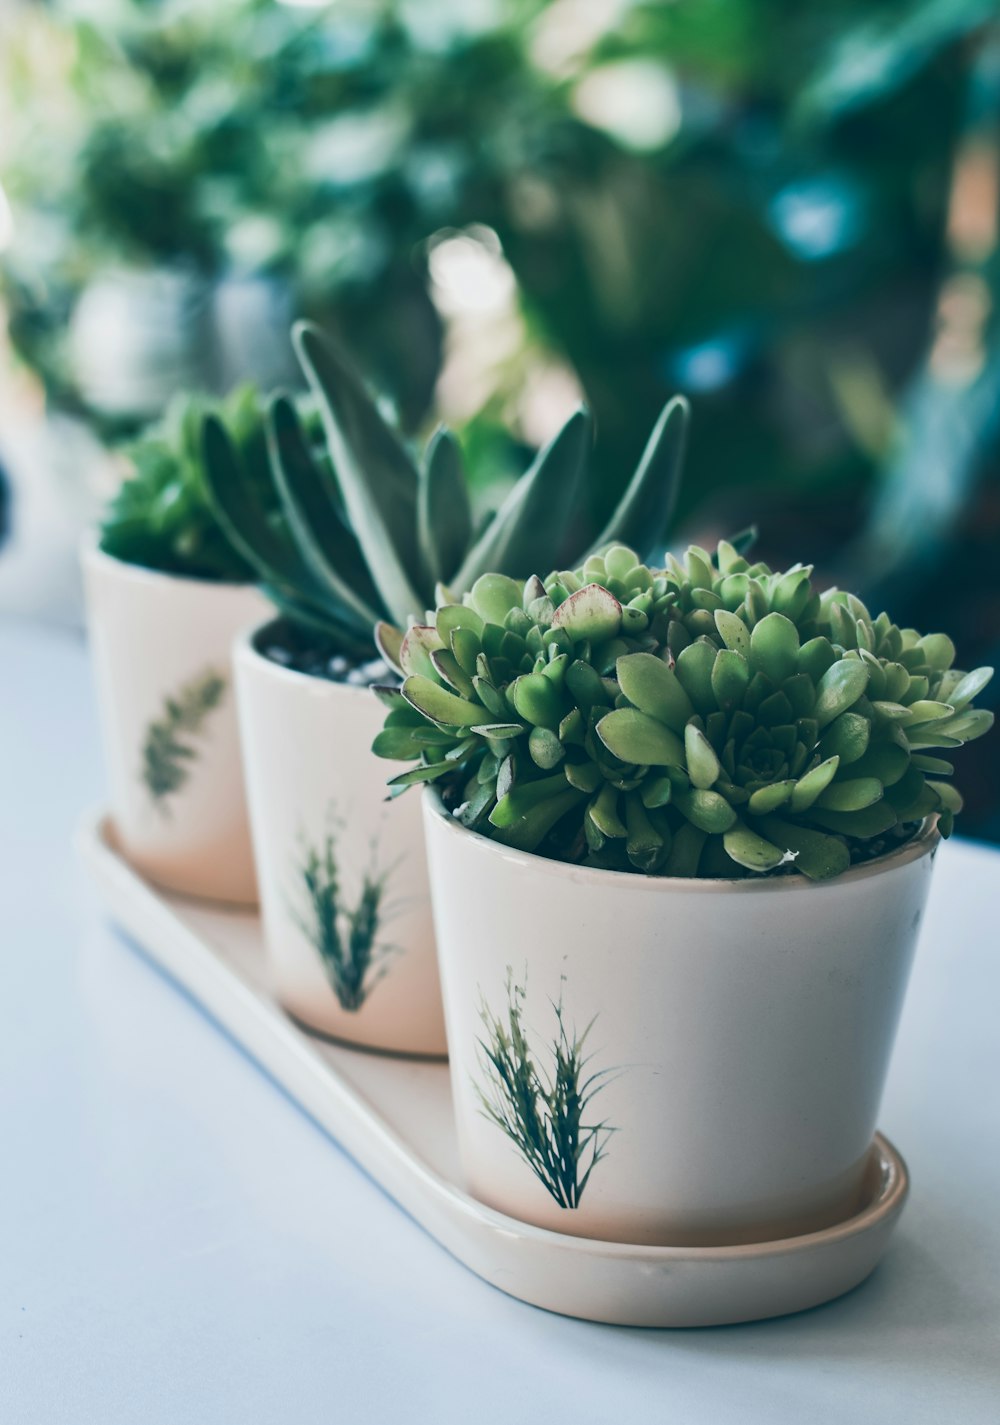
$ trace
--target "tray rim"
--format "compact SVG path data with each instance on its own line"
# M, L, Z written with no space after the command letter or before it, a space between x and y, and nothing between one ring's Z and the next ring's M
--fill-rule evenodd
M173 911L169 901L186 899L152 884L130 865L113 844L112 817L103 806L82 815L75 836L77 851L102 894L106 909L114 923L195 1000L212 1021L235 1040L262 1069L283 1086L296 1105L341 1146L424 1229L452 1255L491 1284L523 1300L542 1305L517 1291L512 1284L494 1280L436 1230L430 1213L442 1207L488 1237L535 1246L569 1259L640 1264L648 1269L716 1263L739 1264L802 1255L848 1242L873 1230L891 1231L906 1201L910 1186L909 1172L901 1154L883 1134L876 1133L872 1146L882 1173L876 1195L856 1214L829 1228L797 1236L729 1246L656 1245L605 1241L558 1232L521 1221L481 1202L426 1162L333 1065L314 1054L310 1042L314 1037L286 1015L277 1003L256 992ZM310 1103L285 1083L282 1075L191 981L196 972L209 975L215 986L275 1038L336 1099L368 1137L380 1144L415 1179L428 1207L404 1199L345 1137L334 1132ZM158 935L182 941L190 964L185 972L132 927L120 904L127 895L134 911L156 921ZM190 906L256 919L255 909L190 898ZM335 1044L345 1052L366 1055L368 1051L346 1044ZM585 1320L624 1320L620 1317L586 1315ZM761 1319L741 1316L732 1320ZM426 1057L416 1062L435 1063Z

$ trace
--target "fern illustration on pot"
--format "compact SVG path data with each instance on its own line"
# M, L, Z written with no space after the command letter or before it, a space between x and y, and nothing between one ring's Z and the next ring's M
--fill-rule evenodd
M350 1013L359 1011L388 972L390 958L400 949L382 938L392 912L386 896L392 870L364 869L353 902L348 901L335 835L328 831L319 847L303 842L302 858L296 867L297 889L305 910L295 912L299 926L317 953L341 1009Z
M544 1188L561 1208L577 1209L594 1168L607 1154L608 1141L617 1130L605 1120L588 1121L590 1105L616 1071L609 1068L591 1070L585 1045L596 1019L595 1015L582 1032L568 1029L562 994L551 1005L555 1019L555 1035L545 1047L546 1063L530 1046L523 1020L526 985L514 983L512 971L508 966L506 1015L493 1013L481 998L479 1014L486 1034L479 1041L479 1064L487 1087L473 1080L482 1114L505 1134Z
M164 816L171 815L171 799L184 788L199 757L200 750L196 739L203 737L213 712L223 704L228 688L228 679L219 669L209 668L182 685L175 694L165 698L161 715L150 723L143 740L141 777L157 810Z
M121 453L129 472L104 511L99 533L86 539L82 553L95 688L100 711L115 837L122 852L145 877L174 892L243 904L256 903L256 880L244 792L235 699L229 691L231 646L237 632L263 618L267 605L253 582L253 570L227 538L208 501L201 450L202 427L209 411L223 424L256 489L267 458L263 407L253 388L242 388L218 405L197 394L179 394L161 418Z

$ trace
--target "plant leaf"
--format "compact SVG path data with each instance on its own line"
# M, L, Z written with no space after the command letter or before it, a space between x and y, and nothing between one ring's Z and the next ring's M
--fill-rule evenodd
M604 744L619 760L637 765L684 767L684 747L677 735L653 718L633 708L623 708L608 713L596 723L596 732Z
M520 578L546 571L553 561L552 530L562 528L579 500L579 486L590 437L590 418L582 407L572 414L554 438L541 450L530 468L520 479L468 553L452 582L458 592L463 592L485 572L497 572Z
M203 431L203 449L206 484L216 517L232 543L258 572L265 583L303 598L313 598L318 592L315 580L284 528L273 524L241 467L236 449L225 427L217 417L211 415L206 418Z
M694 715L693 705L672 669L661 659L649 653L641 652L622 656L617 661L616 672L619 685L628 700L642 712L662 722L676 731L681 732L689 718Z
M864 692L867 686L869 674L867 666L859 659L844 658L827 669L817 683L817 698L813 715L821 729L853 705Z
M829 879L847 870L850 864L850 854L845 843L836 837L771 816L761 819L761 827L768 839L783 850L795 853L794 866L796 871L813 880Z
M345 607L363 628L370 630L382 615L381 602L356 539L344 525L325 482L309 450L293 403L285 396L277 396L270 406L267 426L268 446L274 480L288 525L303 560L331 600Z
M483 706L477 702L471 702L447 690L439 684L422 675L415 675L407 678L403 685L403 694L409 703L433 722L447 726L472 726L483 722Z
M687 399L677 396L666 404L655 425L641 459L626 490L607 523L589 549L586 558L613 543L625 544L643 555L655 549L665 538L680 486L690 410Z
M832 782L816 799L814 806L826 811L845 812L856 812L872 805L881 800L883 793L883 784L876 777L868 776Z
M332 459L351 526L388 611L399 625L431 603L433 583L423 565L417 534L418 473L399 439L383 418L350 365L313 324L299 322L293 330L293 340L299 360L318 401Z
M721 772L720 764L715 752L705 735L694 723L688 723L685 729L684 735L687 770L693 786L703 789L711 787L717 780Z
M472 539L472 515L460 446L451 432L442 426L437 429L429 442L419 474L418 499L418 534L425 567L434 581L448 582L459 567Z
M734 862L752 871L760 873L768 871L780 865L784 858L784 852L772 843L752 832L743 824L739 822L724 834L723 841L726 852Z

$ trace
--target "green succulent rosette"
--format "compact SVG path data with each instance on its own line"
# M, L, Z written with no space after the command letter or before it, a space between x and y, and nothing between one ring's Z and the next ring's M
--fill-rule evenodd
M388 782L394 795L419 782L437 782L447 805L464 825L512 847L572 862L667 876L738 877L795 870L813 879L827 879L911 836L929 815L947 835L962 801L949 781L952 765L929 751L955 748L987 731L993 714L971 706L993 670L956 671L950 638L898 629L884 613L873 619L861 601L840 591L815 592L808 565L775 573L723 541L713 555L695 546L660 570L646 568L626 546L613 546L578 569L522 581L495 574L482 575L462 601L442 604L432 622L401 632L381 627L380 646L403 676L402 688L379 690L389 712L373 748L378 755L417 763Z
M197 393L180 393L173 399L162 420L151 426L123 451L131 471L104 511L99 542L104 552L125 562L176 575L228 582L251 582L256 571L233 544L215 516L207 486L202 444L204 423L210 417L224 426L246 483L258 492L269 486L267 444L262 400L253 386L245 385L232 392L224 402L216 403Z

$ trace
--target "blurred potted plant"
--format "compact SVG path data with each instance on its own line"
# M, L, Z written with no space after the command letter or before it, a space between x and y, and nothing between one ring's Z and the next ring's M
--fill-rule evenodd
M487 567L523 573L541 561L620 537L659 543L669 520L677 487L687 410L679 400L666 407L622 501L602 533L588 526L586 472L589 421L584 411L573 414L495 512L476 528L458 444L440 428L416 463L339 351L307 323L294 332L296 350L321 414L324 442L313 445L286 396L275 397L269 412L271 468L282 521L276 522L240 466L223 425L215 420L206 426L206 466L216 512L232 543L253 566L280 615L241 640L235 662L248 791L266 936L279 998L291 1014L312 1028L342 1039L401 1052L438 1054L445 1048L419 807L385 801L382 769L369 750L381 717L370 687L387 681L386 655L409 670L429 668L438 654L424 647L422 631L401 632L434 602L436 588L469 589ZM429 727L417 735L436 746L443 734Z
M845 592L815 593L807 566L776 573L722 543L712 558L699 547L653 571L622 545L543 581L484 574L461 602L440 601L434 622L407 635L422 660L399 658L402 681L374 750L418 764L389 783L395 793L424 780L429 862L462 1157L472 1192L495 1207L542 1226L608 1240L712 1244L760 1240L825 1228L856 1210L937 841L962 803L936 750L955 748L987 731L993 715L971 707L992 671L957 672L949 638L900 629Z
M202 427L208 407L198 396L180 396L162 420L129 448L132 472L107 508L98 540L85 543L83 561L90 636L109 776L114 827L123 851L146 876L170 890L239 903L255 903L256 889L243 789L235 704L230 684L230 648L237 631L260 620L267 605L253 584L253 570L225 538L208 502L201 457ZM248 481L259 486L267 457L259 398L250 387L235 393L220 410Z

